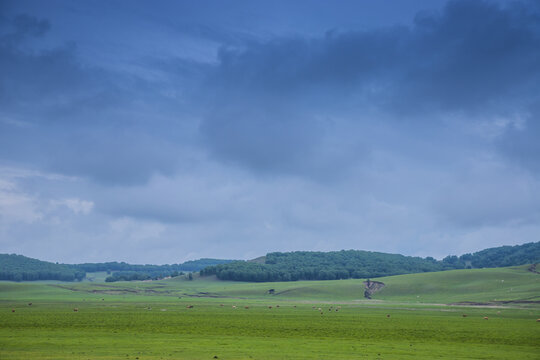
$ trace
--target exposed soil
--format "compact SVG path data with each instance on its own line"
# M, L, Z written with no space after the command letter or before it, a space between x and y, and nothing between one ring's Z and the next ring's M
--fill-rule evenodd
M363 283L365 287L364 297L371 300L371 296L376 292L380 290L385 287L385 284L381 282L377 281L372 281L368 279L368 280L363 282Z
M188 294L184 293L183 296L201 298L227 298L227 296L220 295L207 292L200 292L196 294Z
M502 301L482 302L478 302L466 301L451 303L448 305L457 305L478 306L493 306L509 304L540 304L540 301L528 300L510 300L506 301Z

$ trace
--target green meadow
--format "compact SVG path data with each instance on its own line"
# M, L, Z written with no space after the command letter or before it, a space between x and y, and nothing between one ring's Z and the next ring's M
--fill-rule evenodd
M96 281L76 283L56 282L24 283L0 282L0 359L308 359L540 359L540 305L540 275L527 271L526 267L464 270L396 276L376 279L385 283L386 287L374 294L372 301L364 298L364 288L361 280L310 281L272 283L242 283L195 277L193 281L178 278L160 281L105 283ZM468 301L483 305L471 306ZM274 295L267 292L274 288Z

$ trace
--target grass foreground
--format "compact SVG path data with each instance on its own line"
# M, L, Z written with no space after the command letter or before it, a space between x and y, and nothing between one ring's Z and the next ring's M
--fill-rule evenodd
M235 283L206 279L119 283L18 283L0 282L0 359L307 359L540 359L540 353L540 308L535 301L540 296L539 275L517 268L454 271L380 278L387 286L370 301L363 298L363 288L361 280L313 281L282 283ZM492 306L457 306L448 304L468 301L482 302ZM271 287L276 295L267 294Z

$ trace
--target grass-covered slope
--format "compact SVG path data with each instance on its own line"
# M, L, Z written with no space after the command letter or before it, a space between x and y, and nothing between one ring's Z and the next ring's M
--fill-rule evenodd
M432 304L465 301L488 302L495 299L519 300L537 298L540 293L538 283L540 275L520 267L513 268L445 271L436 273L403 275L376 279L385 283L386 287L374 295L375 300L364 300L363 295L363 281L359 279L262 283L219 281L214 277L187 279L181 278L147 282L93 283L28 283L0 282L0 359L154 359L398 359L538 359L538 343L540 327L536 320L540 316L538 304L501 303L502 307L461 307Z
M30 258L21 255L9 254L0 254L0 280L23 281L46 280L54 280L69 281L80 280L85 277L85 272L66 265L57 264Z
M394 302L421 303L439 303L444 304L474 302L480 303L503 304L507 303L520 304L540 304L540 275L529 271L527 266L503 268L455 270L427 273L401 275L372 279L386 284L382 289L372 295L372 300L384 300ZM270 297L294 300L307 300L352 301L365 300L364 295L365 286L363 280L349 279L330 281L309 281L237 284L228 282L220 288L220 282L208 283L203 291L213 292L217 294L236 297L258 297L265 298ZM269 289L274 289L274 295L268 295Z
M520 303L535 302L540 304L540 274L535 273L528 270L529 266L521 266L517 267L456 270L431 273L404 275L376 279L385 283L386 287L374 294L373 299L415 302L453 303L458 302L483 302L498 303L511 302Z
M88 282L62 285L0 283L0 292L5 299L33 301L31 299L67 300L72 298L89 300L103 298L134 301L176 301L180 299L217 300L225 302L236 301L240 299L255 301L336 302L362 303L368 300L364 296L365 287L362 279L322 281L271 282L255 283L216 280L215 277L203 278L196 277L193 281L177 278L167 280L144 282L92 283ZM383 300L388 303L433 303L448 304L462 302L475 302L499 304L503 305L510 301L513 305L536 306L540 300L540 275L527 270L527 267L509 268L457 270L441 272L402 275L374 279L385 283L385 288L371 295L374 301ZM273 289L272 294L268 291Z

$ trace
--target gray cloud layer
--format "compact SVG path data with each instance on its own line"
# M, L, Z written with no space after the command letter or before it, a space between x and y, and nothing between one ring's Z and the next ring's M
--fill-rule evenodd
M437 256L536 240L540 232L540 159L540 7L536 1L500 2L494 1L396 2L394 13L368 2L345 2L343 12L323 2L291 4L237 3L223 8L216 2L204 7L187 2L165 2L157 6L135 1L129 9L116 2L19 2L3 2L0 35L0 251L24 253L57 261L124 260L146 262L171 262L203 256L248 258L272 250L326 250L354 248ZM306 5L314 10L308 18L303 16Z
M435 133L441 131L441 124L429 125L445 114L464 113L468 116L509 117L518 114L529 114L540 99L540 33L538 25L538 7L532 3L513 4L507 8L484 2L453 1L447 4L442 14L418 14L412 27L387 28L366 32L330 32L321 38L282 38L260 43L248 43L244 48L222 48L218 56L219 64L205 91L215 99L214 111L206 117L202 128L210 146L219 157L232 159L255 169L264 169L302 172L314 157L320 165L319 152L314 150L325 146L325 134L333 131L332 126L320 120L336 114L351 118L351 123L362 123L368 115L371 121L380 121L369 110L384 114L398 122L411 122L412 127L430 126ZM534 132L536 125L528 123L523 125ZM364 136L358 133L357 140L362 143ZM509 122L509 131L516 126ZM328 163L333 164L336 159L330 158ZM357 146L344 151L355 151ZM337 157L348 156L340 152Z

